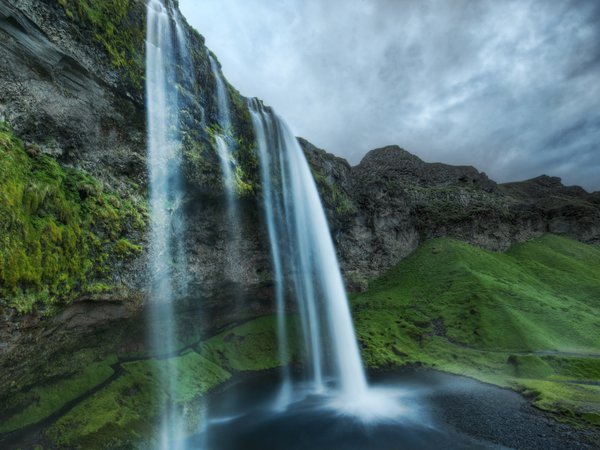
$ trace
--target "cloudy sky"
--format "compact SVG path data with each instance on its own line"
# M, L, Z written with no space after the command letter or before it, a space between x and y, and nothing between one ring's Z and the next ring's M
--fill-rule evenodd
M600 190L600 1L589 0L180 0L180 7L190 23L199 30L221 61L226 76L245 96L258 96L285 117L296 134L356 164L368 150L395 143L428 161L473 165L500 182L534 177L543 173L562 177L565 184L579 184L590 190Z

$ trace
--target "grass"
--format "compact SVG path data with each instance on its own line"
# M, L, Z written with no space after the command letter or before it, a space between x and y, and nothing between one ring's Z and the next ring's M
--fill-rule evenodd
M600 409L600 389L587 383L600 381L600 360L585 355L600 355L600 250L596 247L553 235L547 235L529 242L516 245L504 254L491 252L451 239L438 239L427 242L383 277L371 283L369 290L352 298L355 321L366 364L372 368L419 363L530 393L536 406L580 423L597 421L593 414Z
M98 442L109 448L146 440L156 428L162 398L180 411L189 430L197 429L203 406L199 400L206 392L229 379L236 372L265 370L278 366L275 321L275 317L269 316L257 319L217 335L176 357L163 360L152 359L123 363L124 374L119 378L70 410L46 430L46 434L58 447L79 448L98 448ZM168 393L161 382L161 373L172 369L177 380L175 393Z
M34 146L25 147L4 125L0 124L0 297L8 300L9 305L24 313L30 312L37 305L49 306L69 301L101 282L107 284L113 283L111 269L117 262L131 259L142 249L139 242L133 243L127 239L141 234L146 225L145 207L104 188L102 183L83 171L61 166L52 157L43 154Z
M370 290L351 298L356 328L365 362L370 370L413 364L420 364L517 390L532 398L537 407L556 414L557 418L579 425L600 424L600 387L594 384L600 381L600 353L598 313L600 294L600 248L556 236L548 235L514 247L505 254L489 252L452 239L439 239L427 242L385 276L371 283ZM202 414L201 396L237 373L270 369L278 366L275 316L266 316L230 329L195 345L178 356L167 360L141 360L122 364L123 375L76 406L49 427L45 434L59 447L78 448L97 448L100 442L110 448L144 440L155 429L161 397L181 411L189 429L195 429ZM6 421L12 427L34 422L59 408L58 393L80 393L75 378L39 390L39 407L33 406ZM161 386L160 373L173 368L177 382L172 396ZM98 383L108 374L98 374Z
M281 365L278 355L276 324L275 316L265 316L222 333L199 345L198 352L227 370L235 372L252 371L270 369Z
M49 428L47 434L57 445L79 448L96 448L99 442L109 446L147 438L155 427L162 396L168 393L161 391L161 373L169 370L169 365L173 364L177 385L174 397L166 400L194 419L198 415L190 413L199 407L192 403L212 387L227 380L232 375L191 350L180 356L167 360L143 360L122 364L125 374L115 381L70 411Z
M35 423L47 417L62 407L70 401L78 397L106 380L114 373L110 365L117 361L113 356L103 361L88 365L80 372L69 378L42 386L36 387L11 399L12 406L19 408L18 412L0 424L0 434Z

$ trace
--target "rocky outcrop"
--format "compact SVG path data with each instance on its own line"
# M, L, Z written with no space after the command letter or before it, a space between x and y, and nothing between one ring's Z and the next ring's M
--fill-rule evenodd
M135 93L124 91L118 80L118 72L111 67L107 57L99 48L81 37L81 31L68 20L62 7L54 1L11 0L0 5L0 33L2 37L0 50L0 120L8 122L17 135L27 142L35 143L42 151L55 157L64 164L75 165L100 176L108 182L130 186L134 183L142 183L145 177L145 133L143 101Z
M524 241L548 232L569 236L588 243L600 242L600 211L597 193L589 193L577 186L565 187L558 178L544 176L518 183L498 184L471 166L453 166L440 163L427 163L396 145L370 151L357 166L352 167L344 160L317 149L302 138L301 143L314 170L322 180L320 189L330 215L341 263L350 289L361 290L369 280L381 274L412 252L420 243L429 238L451 236L491 250L504 251L514 243ZM335 199L342 199L347 206L341 210ZM335 189L339 191L335 197L327 193Z
M564 186L560 178L543 175L527 181L503 184L499 186L500 191L515 200L514 214L524 220L529 217L531 221L544 223L541 231L570 236L587 243L600 243L600 201L600 192L589 193L579 186Z

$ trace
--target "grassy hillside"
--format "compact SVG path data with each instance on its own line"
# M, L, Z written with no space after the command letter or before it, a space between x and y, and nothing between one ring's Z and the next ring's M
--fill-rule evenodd
M513 388L531 396L537 406L575 424L600 423L600 248L549 235L513 248L505 254L492 253L451 239L439 239L428 242L386 275L372 283L369 290L352 298L353 313L365 363L371 369L419 364L473 377L502 386ZM91 449L99 442L116 446L147 435L154 426L159 405L155 395L161 391L158 374L166 362L147 359L119 363L112 355L74 377L36 388L16 398L0 429L0 434L40 421L79 396L80 401L47 429L45 435L60 446ZM203 413L199 397L237 373L270 369L278 366L275 316L250 321L190 346L176 357L179 389L171 402L179 406L192 429ZM117 378L101 386L117 368L122 372Z
M372 368L419 363L456 373L469 375L492 383L515 388L533 396L538 407L560 414L564 418L600 424L600 279L600 248L557 236L548 235L516 246L504 254L490 252L448 238L429 241L387 274L371 284L369 290L353 298L354 317L366 364Z

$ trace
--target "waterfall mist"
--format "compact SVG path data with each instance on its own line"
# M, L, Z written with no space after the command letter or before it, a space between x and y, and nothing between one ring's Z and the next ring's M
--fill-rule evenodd
M162 388L160 393L161 409L160 444L163 449L181 449L183 434L182 425L177 412L168 403L168 398L172 398L177 389L177 367L172 356L177 349L177 330L174 312L174 301L185 293L186 256L184 245L185 224L182 206L184 194L181 182L181 142L179 130L179 107L177 85L178 80L177 65L179 60L190 60L183 30L170 0L166 6L161 0L150 0L147 5L146 76L148 169L150 212L149 262L151 283L149 287L150 319L153 325L150 330L149 342L155 354L163 359L156 365Z
M264 206L271 240L271 251L276 279L280 342L280 346L286 346L285 307L283 300L283 283L287 282L290 286L300 314L303 342L313 388L315 392L326 393L328 380L333 381L338 400L349 405L367 396L367 384L356 339L345 289L327 221L311 171L299 143L285 122L271 110L264 107L260 101L253 99L249 104L253 119L258 146L262 173ZM280 348L283 361L286 353Z
M228 250L231 254L226 269L228 278L235 282L238 278L236 272L239 259L240 222L236 192L236 162L234 154L235 146L232 127L229 97L225 82L216 61L212 55L208 53L212 75L215 81L219 131L215 133L214 137L220 164L224 190L226 195L227 209L227 216L229 235L227 241ZM238 301L235 307L239 307Z

